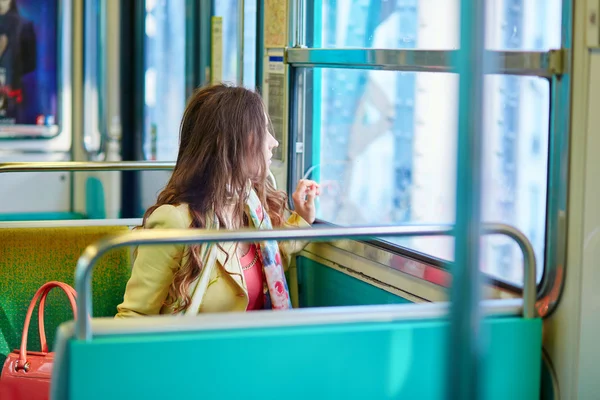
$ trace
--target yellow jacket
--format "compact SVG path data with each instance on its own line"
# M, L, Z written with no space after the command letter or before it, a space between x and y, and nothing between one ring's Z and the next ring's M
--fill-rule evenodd
M180 244L153 246L139 246L131 275L126 288L123 302L117 307L118 311L116 318L162 314L172 314L172 309L164 305L174 274L187 260L185 245ZM198 312L246 311L248 303L248 294L241 266L235 250L235 242L219 243L225 252L217 250L214 265L205 265L200 274L210 273L210 280ZM148 218L145 226L149 229L185 229L191 226L191 218L186 203L177 206L165 205L158 207ZM284 257L283 261L285 269L289 264L289 257L293 254L300 252L307 243L302 241L288 241L278 243ZM295 228L311 226L296 213L292 213L284 226ZM204 243L201 253L205 253Z

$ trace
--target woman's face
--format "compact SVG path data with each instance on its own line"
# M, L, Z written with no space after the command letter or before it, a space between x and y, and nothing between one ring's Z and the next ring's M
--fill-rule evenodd
M264 135L262 157L261 163L264 159L265 165L265 172L269 170L272 162L273 153L273 149L279 146L279 142L275 138L269 131L268 129L265 129ZM261 172L259 166L255 163L249 168L252 170L257 170L252 173L256 174L258 179L263 178L258 176ZM265 118L267 118L266 115L265 113Z
M4 15L5 14L9 11L11 3L12 0L0 0L0 15Z
M267 130L265 143L264 154L265 159L267 162L267 168L268 170L270 166L272 161L273 153L273 149L279 146L279 142L275 139L273 135Z

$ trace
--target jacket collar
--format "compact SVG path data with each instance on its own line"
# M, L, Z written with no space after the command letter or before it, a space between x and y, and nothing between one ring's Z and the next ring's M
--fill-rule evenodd
M227 271L234 282L239 286L241 290L247 293L247 290L244 283L245 279L243 275L243 271L236 251L236 242L219 242L217 247L213 242L212 246L215 246L213 250L216 251L216 259L221 266ZM249 196L246 205L246 214L249 206L256 208L260 203L256 196ZM211 229L220 229L218 221L213 217L207 221ZM251 218L248 218L250 226L254 226ZM251 187L249 190L253 190Z

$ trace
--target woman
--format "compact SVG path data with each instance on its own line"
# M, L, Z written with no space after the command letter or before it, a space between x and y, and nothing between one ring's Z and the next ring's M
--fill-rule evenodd
M170 180L158 197L156 204L148 209L144 216L143 226L148 229L176 228L239 229L246 227L270 230L272 226L307 227L315 221L314 200L320 189L314 181L302 180L292 196L296 211L285 221L284 216L287 197L284 192L276 191L268 178L273 148L279 145L269 131L269 121L260 95L242 88L217 85L201 89L193 95L184 113L180 129L180 146L176 165ZM292 308L284 272L290 255L301 250L304 244L297 242L268 242L254 243L224 243L187 246L181 245L142 246L138 248L130 280L127 285L123 303L118 306L117 318L145 315L184 313L191 316L203 312L216 312Z

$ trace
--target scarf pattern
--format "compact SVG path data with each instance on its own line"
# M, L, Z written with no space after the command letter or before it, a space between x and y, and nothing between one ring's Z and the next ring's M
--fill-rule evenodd
M279 248L277 241L269 240L258 242L259 252L259 257L262 263L265 278L263 287L264 305L264 309L291 309L292 306ZM261 230L268 230L272 229L272 224L268 214L264 210L263 206L254 190L250 190L249 197L247 203L247 212L252 221L255 228Z
M292 307L288 286L284 272L281 255L277 241L267 240L256 243L258 250L258 255L263 267L264 277L263 291L264 301L264 309L272 309L276 310L291 309ZM272 224L255 191L250 189L246 205L246 212L255 228L259 230L272 230ZM205 293L210 283L210 271L204 271L190 287L191 305L181 314L193 316L197 314ZM203 259L204 265L213 268L216 258L216 246L212 244L206 247ZM213 219L207 218L207 227L213 230L219 230L219 220L215 217Z

